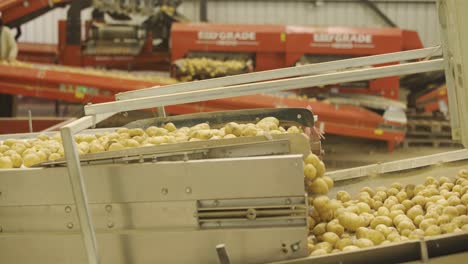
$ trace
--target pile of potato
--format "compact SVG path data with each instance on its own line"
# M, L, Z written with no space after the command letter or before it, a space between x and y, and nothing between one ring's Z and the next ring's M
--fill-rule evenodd
M220 129L211 128L209 124L203 123L190 127L184 127L178 128L172 123L168 123L161 127L152 126L145 129L137 128L133 129L123 128L118 128L114 132L110 132L95 134L81 134L74 136L80 155L131 148L157 145L192 141L213 140L226 138L230 138L279 134L286 133L302 133L301 129L295 126L291 126L287 130L280 126L279 120L274 117L266 117L256 123L240 124L234 122L230 122ZM41 134L36 138L28 140L8 139L0 143L0 168L19 168L23 166L29 167L35 164L47 161L53 161L64 157L64 152L61 137L58 133L51 137ZM315 174L319 175L323 174L320 166L320 171Z
M181 59L175 62L175 65L177 65L180 76L180 80L185 81L189 81L197 79L205 79L224 76L237 74L242 73L246 71L248 65L246 61L242 60L219 60L207 58L184 58L186 59Z
M467 213L468 199L468 170L461 170L455 179L441 176L438 180L432 177L427 177L424 184L415 185L411 184L404 186L399 183L394 183L387 187L382 186L374 189L365 186L353 201L346 191L337 192L335 200L323 195L309 198L310 205L309 218L310 235L308 239L308 246L310 255L315 256L344 251L351 251L374 246L450 233L463 232L468 231L468 217Z

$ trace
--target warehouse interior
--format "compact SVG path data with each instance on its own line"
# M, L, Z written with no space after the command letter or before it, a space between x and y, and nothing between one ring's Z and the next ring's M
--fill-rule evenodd
M468 1L461 0L105 0L0 0L0 263L123 263L288 263L411 263L422 262L445 263L464 262L468 254L468 57L468 33L463 30L467 23Z

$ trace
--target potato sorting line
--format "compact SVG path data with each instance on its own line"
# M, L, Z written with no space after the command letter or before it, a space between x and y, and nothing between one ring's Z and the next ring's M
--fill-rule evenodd
M325 165L322 161L321 135L318 131L313 109L255 109L165 117L165 106L296 89L314 86L446 69L454 139L468 146L468 95L463 84L468 82L467 55L460 50L468 40L462 28L467 19L459 5L468 6L465 1L441 0L439 6L444 59L431 59L426 50L365 57L337 62L255 73L196 82L170 85L119 94L116 101L85 106L85 116L62 127L59 134L23 134L2 136L0 149L0 263L92 264L157 263L269 263L284 264L380 262L389 263L437 261L451 263L468 256L468 150L463 150L325 173ZM120 127L95 129L96 124L120 113L157 107L161 117L131 122ZM364 67L375 64L415 60L424 60L374 68Z

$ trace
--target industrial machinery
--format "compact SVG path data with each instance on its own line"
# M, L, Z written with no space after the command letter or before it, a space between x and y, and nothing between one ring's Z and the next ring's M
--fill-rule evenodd
M233 60L244 61L244 71L254 70L259 71L312 63L316 63L348 58L380 54L422 48L422 44L416 32L412 31L390 28L381 29L359 28L309 27L262 25L235 25L192 23L188 24L176 23L172 28L173 41L171 52L171 61L175 63L176 69L180 69L182 65L181 59L206 58L221 60ZM355 93L377 95L398 100L399 78L395 76L358 83L333 85L328 87L326 91ZM247 67L249 61L252 62L252 68ZM173 75L177 76L179 72L175 70ZM320 91L324 91L323 87Z
M0 259L4 262L29 263L154 263L267 263L280 260L276 263L328 263L333 262L362 263L363 258L378 257L381 263L426 260L430 258L442 256L453 262L459 253L466 257L466 233L436 236L428 240L417 240L322 256L300 258L306 255L305 244L308 231L306 218L309 209L304 191L303 158L310 145L305 134L268 135L170 144L106 152L80 157L73 135L99 132L88 129L118 113L139 109L159 108L162 114L165 106L296 89L329 84L373 79L396 75L440 70L445 66L452 119L453 137L468 147L468 95L464 85L468 77L466 65L468 58L462 49L468 41L467 32L461 30L466 23L467 2L459 0L441 0L439 4L444 53L444 59L431 59L388 66L369 68L365 66L426 58L438 48L433 48L337 61L188 83L178 84L123 93L116 95L117 101L85 106L85 116L61 128L61 136L66 159L41 164L37 167L0 171L0 186L4 186L0 203L2 230L0 237ZM438 164L442 161L465 161L468 157L466 149L458 152L370 166L331 173L336 180L365 176L391 172ZM312 112L303 111L283 116L281 110L266 113L290 124L295 124L304 128L313 124ZM134 123L134 127L143 128L149 125L180 121L182 125L185 117L163 117ZM244 121L265 117L260 111L250 114L241 112L226 120ZM223 121L222 114L209 121L215 126ZM31 136L17 134L16 139ZM351 67L366 67L347 71Z

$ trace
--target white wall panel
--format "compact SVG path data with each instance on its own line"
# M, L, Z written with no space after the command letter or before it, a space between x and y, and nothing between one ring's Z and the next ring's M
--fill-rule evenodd
M208 0L208 21L219 23L277 24L288 24L326 26L332 25L339 26L350 26L381 27L385 25L381 18L365 5L351 1L340 2L323 0L323 5L316 6L312 1L298 1L292 0L276 1L272 0L262 1L232 0ZM381 0L377 4L399 27L418 31L423 42L428 47L439 43L437 16L434 3L419 3L402 1L398 3L394 1L385 2ZM22 41L45 43L57 43L57 20L66 18L66 9L57 9L23 26L23 32ZM199 0L185 0L178 10L193 21L199 21ZM84 17L90 17L88 12Z

